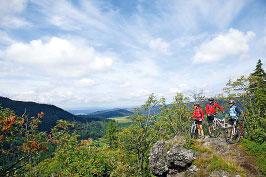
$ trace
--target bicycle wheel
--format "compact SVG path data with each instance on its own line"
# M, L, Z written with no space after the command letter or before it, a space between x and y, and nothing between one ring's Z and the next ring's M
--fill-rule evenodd
M212 127L211 131L208 131L210 137L215 138L216 138L221 134L221 130L220 126L219 126L216 124L215 123Z
M192 125L191 130L191 138L197 138L198 136L197 135L196 126L194 125Z

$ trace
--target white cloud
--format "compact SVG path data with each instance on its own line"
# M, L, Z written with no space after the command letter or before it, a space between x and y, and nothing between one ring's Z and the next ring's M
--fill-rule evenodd
M137 90L134 92L130 93L130 96L134 98L136 97L137 98L141 97L139 98L141 98L149 96L151 93L151 92L146 89L139 89L141 90Z
M0 27L9 28L17 28L29 25L29 21L28 23L27 20L20 16L20 15L26 7L28 2L28 0L0 0Z
M231 24L240 29L249 29L259 34L261 29L249 24L259 21L253 17L245 18L238 16L239 12L247 14L242 10L244 6L248 6L247 0L227 1L211 1L207 0L197 1L169 0L171 1L159 0L154 3L138 3L138 11L124 11L124 6L110 1L86 0L71 1L67 0L29 0L30 6L25 10L27 0L7 1L6 5L13 3L23 4L17 7L13 4L14 7L0 6L0 28L5 27L23 27L29 23L25 19L37 22L35 28L18 31L9 30L0 32L0 56L0 76L0 94L23 100L31 100L58 105L64 108L106 106L116 107L120 106L125 107L129 105L135 106L142 104L150 93L156 93L171 100L177 91L187 94L190 89L210 89L211 93L216 93L222 88L229 77L247 73L252 70L251 65L255 65L253 51L260 58L266 55L261 44L256 44L262 51L260 53L249 42L253 34L239 31L235 32L230 35L230 31L224 33L220 32L229 29ZM211 39L202 43L203 48L198 48L195 52L203 52L201 56L215 56L218 62L199 67L186 60L191 56L191 50L204 39ZM249 60L237 61L230 61L230 65L223 59L232 56L244 56L247 54L253 57ZM215 38L226 40L228 44L237 46L232 49ZM28 42L19 42L12 39L8 35ZM37 35L37 40L27 41L33 37ZM244 25L239 25L239 19L243 20ZM252 11L260 11L253 8L248 14L253 14ZM221 34L216 36L210 36L214 33ZM214 48L214 43L221 47ZM48 37L44 36L62 36L60 37ZM223 52L218 51L223 47ZM236 66L234 70L230 66ZM3 18L12 20L1 20ZM165 59L161 60L163 54Z
M164 54L169 54L169 43L165 42L164 40L160 38L155 38L157 39L152 39L149 43L149 47L152 49L156 50Z
M79 86L86 87L95 85L97 83L93 80L88 78L83 78L81 79L76 82L78 85Z
M87 46L83 43L72 40L65 39L56 37L52 37L47 40L34 40L27 43L22 43L20 42L10 45L7 49L3 51L3 58L7 60L16 62L22 64L33 66L36 66L45 71L52 74L56 74L64 76L80 76L89 73L93 71L102 71L110 67L113 63L113 58L100 54L92 47Z
M253 32L249 31L245 33L235 29L228 29L230 30L226 33L220 34L215 37L207 42L203 42L196 51L195 56L194 54L193 61L196 63L206 63L221 60L231 56L238 56L245 55L249 50L249 44L250 40L254 38L255 34Z
M170 88L169 91L171 93L180 93L181 91L181 89L177 87L175 88Z
M133 85L131 83L126 81L126 82L123 83L119 86L123 88L125 87L129 87Z

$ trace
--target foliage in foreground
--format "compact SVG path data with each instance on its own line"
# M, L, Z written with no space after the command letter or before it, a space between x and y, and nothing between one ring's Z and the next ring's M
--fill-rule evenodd
M262 144L251 141L246 139L242 141L241 145L247 150L250 155L252 155L256 157L256 162L259 168L263 175L266 175L266 142L263 142Z

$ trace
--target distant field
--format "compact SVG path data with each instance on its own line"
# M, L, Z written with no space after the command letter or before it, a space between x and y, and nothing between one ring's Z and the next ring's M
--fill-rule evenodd
M124 116L126 117L118 117L110 118L108 119L114 120L119 123L130 123L131 121L128 116Z

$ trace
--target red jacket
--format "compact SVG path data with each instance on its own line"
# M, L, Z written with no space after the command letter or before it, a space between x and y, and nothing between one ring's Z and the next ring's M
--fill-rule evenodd
M194 110L192 118L199 120L202 119L200 120L204 120L204 113L202 108L200 107L199 107L195 109Z
M206 111L207 115L212 115L216 114L216 110L217 108L221 111L223 112L224 111L223 107L222 107L216 102L215 101L213 105L207 104L206 107Z

